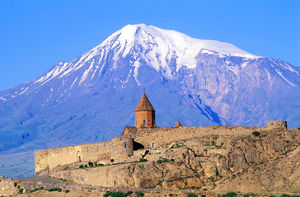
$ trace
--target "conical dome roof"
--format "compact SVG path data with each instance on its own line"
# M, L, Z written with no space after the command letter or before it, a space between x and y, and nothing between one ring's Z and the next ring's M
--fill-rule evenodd
M144 93L135 110L135 112L140 111L155 111L152 105L147 97L145 93Z
M176 124L173 126L176 128L178 128L182 126L182 125L179 120L178 120Z

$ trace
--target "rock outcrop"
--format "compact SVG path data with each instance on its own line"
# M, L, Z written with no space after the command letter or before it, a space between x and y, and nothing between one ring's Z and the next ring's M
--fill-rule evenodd
M250 134L226 135L206 135L202 137L187 139L168 144L160 148L150 149L146 155L144 150L135 151L134 156L129 156L122 162L107 164L107 165L81 169L76 168L49 173L51 176L64 179L81 184L87 184L97 186L114 187L145 188L172 189L195 189L225 192L229 191L250 192L285 192L300 193L300 134L299 130L288 130L274 129L267 131L254 131Z

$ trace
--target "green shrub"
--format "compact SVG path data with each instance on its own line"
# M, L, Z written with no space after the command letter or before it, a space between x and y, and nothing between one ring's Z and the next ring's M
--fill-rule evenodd
M40 190L37 188L33 189L32 190L31 188L30 193Z
M22 194L24 190L21 188L20 188L18 192L20 193L18 194Z
M133 191L127 191L126 195L128 196L129 195L133 193Z
M225 194L224 195L223 193L221 197L237 197L237 194L234 192L229 192Z
M128 158L129 157L133 156L133 154L128 154Z
M135 195L136 193L137 197L143 197L144 195L144 193L142 192L137 192L136 190Z
M139 162L147 162L149 160L145 159L140 159Z
M82 165L80 165L79 168L84 168L84 166Z
M91 167L93 167L93 162L88 162L88 166Z
M68 193L71 192L67 189L66 191L65 189L65 193Z
M49 189L45 189L50 192L55 191L61 192L63 190L60 188L53 188Z
M159 158L161 159L157 160L157 163L169 162L170 161L166 158Z
M128 195L122 192L106 192L103 197L125 197Z
M186 196L189 197L198 197L198 195L194 193L190 193Z
M261 133L257 131L253 131L252 134L252 135L257 136L261 135L259 134Z
M284 194L280 195L280 197L300 197L300 195L293 195Z
M202 153L197 155L195 156L197 157L204 157L204 154Z

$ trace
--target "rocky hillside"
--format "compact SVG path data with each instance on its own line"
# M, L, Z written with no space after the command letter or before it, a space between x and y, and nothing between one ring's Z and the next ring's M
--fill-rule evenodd
M143 150L136 151L134 155L127 158L118 158L112 163L90 168L79 169L73 168L51 173L50 176L61 178L81 184L87 184L96 186L115 187L144 188L155 188L164 190L195 189L202 191L228 192L232 191L246 193L250 192L265 193L274 193L278 192L295 193L300 193L300 130L286 130L272 129L274 130L260 132L256 131L249 135L206 135L202 137L183 140L169 144L162 148L150 150L148 154Z
M31 196L47 196L47 191L52 188L59 188L63 191L67 190L85 196L101 195L108 191L119 191L126 192L130 190L144 193L148 196L167 196L171 193L181 196L186 196L190 193L204 194L210 196L215 196L229 192L234 192L241 195L255 192L258 196L267 194L279 195L283 193L294 195L300 194L300 129L294 129L286 130L276 129L264 131L255 131L242 134L225 133L220 135L210 134L178 141L168 144L163 147L146 150L142 149L135 151L133 155L116 157L113 161L102 163L95 161L84 164L76 164L69 166L62 166L50 174L52 178L44 176L24 179L11 180L11 185L8 189L17 191L21 188ZM138 196L134 193L130 196Z

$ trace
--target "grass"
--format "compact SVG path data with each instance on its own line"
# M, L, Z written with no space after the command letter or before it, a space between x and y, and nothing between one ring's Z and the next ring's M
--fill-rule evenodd
M189 197L198 197L198 195L194 193L190 193L186 196Z
M217 147L216 143L217 142L213 141L209 144L204 144L204 146L216 146Z
M56 191L61 192L62 190L62 188L52 188L48 189L44 189L47 191L51 192Z
M31 188L30 193L40 190L45 189L42 187L38 188L32 189Z
M135 193L137 197L143 197L145 195L143 194L145 193L136 191Z
M127 194L122 192L107 192L102 196L105 197L127 197Z
M280 195L280 197L300 197L300 195L293 195L284 194Z
M185 145L180 143L176 143L176 145L173 145L169 148L171 149L176 148L187 147Z
M166 158L159 158L161 159L157 160L157 163L169 162L170 160Z
M234 192L229 192L225 194L220 195L222 196L220 197L237 197L237 194Z

